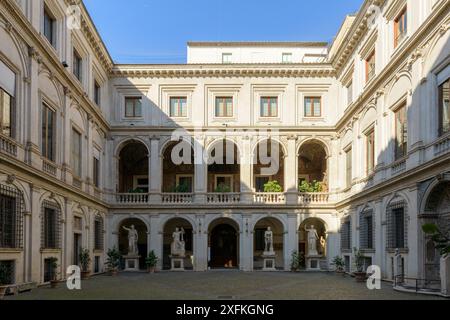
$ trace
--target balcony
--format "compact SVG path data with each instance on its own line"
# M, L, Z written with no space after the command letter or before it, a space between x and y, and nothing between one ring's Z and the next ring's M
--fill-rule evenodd
M11 156L16 157L17 155L17 144L14 140L9 137L3 136L5 135L0 135L0 151L5 153Z

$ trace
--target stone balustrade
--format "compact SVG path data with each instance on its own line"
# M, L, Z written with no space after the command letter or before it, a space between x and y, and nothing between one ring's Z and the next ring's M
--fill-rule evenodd
M208 204L235 204L240 202L240 193L208 193L206 198Z

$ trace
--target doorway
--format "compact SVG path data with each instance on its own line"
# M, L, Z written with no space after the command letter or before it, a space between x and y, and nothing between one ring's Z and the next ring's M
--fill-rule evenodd
M77 233L74 233L74 247L73 251L74 255L73 259L74 265L79 265L79 260L81 249L81 244L82 246L81 239L81 234Z
M228 224L219 224L212 229L210 235L210 261L209 263L211 268L238 268L238 234L235 228Z

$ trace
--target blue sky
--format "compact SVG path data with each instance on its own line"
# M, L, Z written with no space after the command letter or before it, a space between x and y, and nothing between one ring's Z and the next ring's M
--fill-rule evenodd
M186 63L186 41L322 41L331 42L346 15L357 12L364 0L127 0L83 0L97 27L113 59L119 63Z

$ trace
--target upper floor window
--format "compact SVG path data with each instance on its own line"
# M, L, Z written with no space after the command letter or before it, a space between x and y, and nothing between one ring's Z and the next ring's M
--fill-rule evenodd
M292 63L292 53L283 53L282 56L282 63Z
M141 97L126 97L125 100L125 117L129 118L142 117L142 106Z
M231 97L216 97L215 102L215 116L218 117L232 117L233 115L233 98Z
M371 129L366 135L366 172L368 175L372 173L374 169L375 157L375 138L374 129Z
M46 6L44 7L43 28L43 33L44 35L53 47L57 46L56 45L56 20L52 14L50 12Z
M173 117L187 117L187 98L185 97L171 97L170 100L170 116Z
M375 75L375 51L372 51L372 52L367 58L365 62L366 64L366 82L370 81Z
M230 53L223 53L222 56L222 62L223 64L227 64L232 63L232 54Z
M73 53L73 73L79 81L82 81L82 59L80 54L74 48Z
M349 188L351 187L352 183L352 148L350 147L345 151L346 169L346 187Z
M42 105L42 126L41 130L42 142L41 150L42 156L52 161L55 161L55 119L55 111L50 108L44 103Z
M100 160L97 158L99 157L94 156L93 159L93 182L95 187L98 188L100 187Z
M403 104L395 113L395 161L405 156L407 152L407 138L408 134L407 123L406 108L406 104Z
M96 81L94 81L94 102L98 105L96 106L100 106L101 91L101 87L99 83Z
M305 97L305 101L304 104L305 108L304 113L305 117L320 117L322 116L322 112L321 97Z
M450 77L443 84L439 86L439 135L442 135L450 131Z
M0 60L0 133L6 136L10 137L14 137L15 125L15 94L16 76L14 72Z
M407 33L407 8L405 7L397 17L394 21L394 47L397 47L400 42L404 39Z
M81 170L82 170L81 154L82 144L82 137L80 133L74 129L72 129L72 134L71 153L72 167L73 173L76 177L81 178L82 174Z
M261 97L261 104L260 109L261 107L260 113L261 117L278 117L278 97Z

